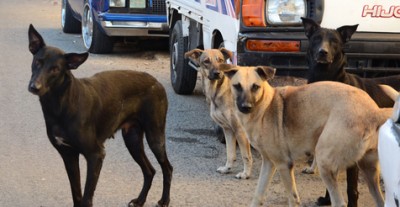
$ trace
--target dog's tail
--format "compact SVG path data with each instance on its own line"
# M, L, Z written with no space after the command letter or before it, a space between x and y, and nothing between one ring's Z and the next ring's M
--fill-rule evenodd
M380 87L386 95L387 95L394 101L396 101L399 95L399 92L395 90L395 89L388 85L381 84L379 85Z

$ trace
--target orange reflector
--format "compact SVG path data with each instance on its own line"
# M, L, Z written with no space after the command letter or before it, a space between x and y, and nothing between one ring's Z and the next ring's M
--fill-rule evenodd
M247 50L256 51L277 52L299 52L300 50L300 41L288 41L268 40L247 40L246 45Z
M245 26L252 27L261 26L265 27L266 25L264 12L265 6L265 0L243 0L242 9L242 19Z

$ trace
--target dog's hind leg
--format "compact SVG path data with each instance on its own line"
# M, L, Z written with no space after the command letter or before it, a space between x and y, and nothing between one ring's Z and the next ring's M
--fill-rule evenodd
M332 207L345 207L345 202L339 190L337 179L338 175L338 170L335 170L331 169L331 165L327 162L321 161L322 160L318 158L318 153L316 153L317 155L316 160L317 158L317 163L320 174L321 177L326 186L329 193L331 199Z
M171 185L173 168L170 163L167 156L165 142L165 135L164 130L157 130L162 128L155 128L157 129L146 130L146 137L150 148L154 154L157 160L161 167L163 175L163 190L161 199L158 202L158 206L161 207L166 207L169 205L170 199L170 189Z
M347 207L357 207L358 205L358 199L359 195L358 190L358 167L355 165L354 165L346 169L347 190L348 202L348 203Z
M296 207L300 205L300 200L298 192L296 186L295 178L294 175L293 164L292 160L287 163L283 163L278 166L276 166L278 170L281 179L284 185L289 201L289 206L292 207Z
M131 207L136 207L143 206L146 200L148 192L151 186L153 178L155 174L155 170L149 161L146 155L144 150L143 139L143 130L136 126L135 126L122 130L122 135L124 139L125 144L133 158L138 164L141 168L144 178L143 186L141 191L138 197L130 202L128 206Z
M272 162L266 158L262 155L262 163L259 178L256 189L256 191L251 204L251 207L258 207L262 205L264 199L264 195L267 187L271 179L275 173L276 169Z
M226 146L226 155L227 157L225 166L222 166L217 169L217 172L224 174L230 173L233 166L234 161L236 158L236 140L234 137L233 131L231 129L227 128L223 128L224 134L225 134Z
M246 136L245 132L241 130L237 130L235 136L238 143L242 158L244 166L244 168L243 172L238 173L235 177L239 179L246 179L250 177L252 170L253 161L252 156L251 149L249 141Z
M375 151L368 151L364 156L358 163L358 165L365 176L369 190L374 200L376 207L382 207L384 206L384 202L382 194L379 183L379 179L380 172L378 163L378 159L377 152Z
M59 152L64 162L65 167L69 178L72 195L73 200L74 204L75 207L80 207L81 205L82 196L81 185L80 175L79 162L79 153L75 152L76 151L62 149L58 149ZM61 148L65 148L63 145Z

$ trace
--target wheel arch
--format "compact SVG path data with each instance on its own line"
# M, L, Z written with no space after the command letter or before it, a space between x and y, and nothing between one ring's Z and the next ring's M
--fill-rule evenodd
M212 34L212 48L214 49L218 49L222 44L223 46L224 40L222 34L219 30L214 30Z

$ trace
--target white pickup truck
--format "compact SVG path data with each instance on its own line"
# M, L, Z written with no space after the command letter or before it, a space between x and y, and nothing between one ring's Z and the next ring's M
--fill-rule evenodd
M234 52L235 56L233 63L240 65L268 65L276 67L278 75L287 75L304 77L308 69L305 56L308 43L302 26L301 17L312 18L324 27L335 28L345 25L359 24L356 34L354 34L345 51L348 57L348 71L357 73L364 76L383 76L400 72L400 0L394 0L241 0L166 0L167 18L170 31L171 81L176 94L191 94L196 84L197 72L184 57L185 52L195 48L200 48L204 49L224 47Z

